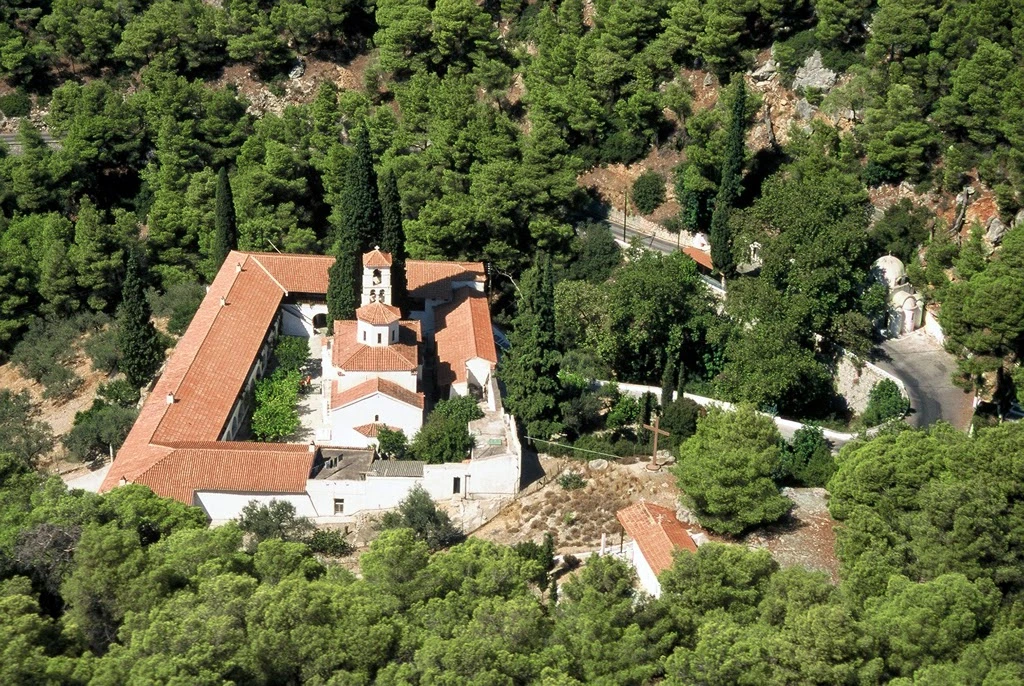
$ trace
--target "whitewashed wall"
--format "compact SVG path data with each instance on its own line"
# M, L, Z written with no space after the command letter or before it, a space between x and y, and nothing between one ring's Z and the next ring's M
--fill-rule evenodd
M654 597L659 597L661 593L661 588L659 580L653 570L640 550L638 543L634 540L632 543L632 563L637 573L640 586L646 592Z
M351 428L373 423L381 423L400 428L411 439L423 425L423 410L407 404L382 393L376 393L341 408L331 410L328 417L332 435L331 442L336 445L350 447L364 447L376 443Z
M945 336L936 314L929 310L925 312L924 327L927 334L931 336L940 344L944 344Z
M315 315L322 314L326 316L328 312L326 304L316 303L302 303L298 304L286 304L281 307L282 318L281 325L281 334L292 336L312 337L315 333L313 319Z
M222 523L239 517L244 507L253 500L266 505L272 500L288 502L295 506L297 515L304 517L315 517L317 513L310 497L306 494L229 493L208 491L200 491L195 494L194 503L203 508L214 524Z
M343 391L356 386L366 381L377 378L394 383L412 392L417 392L417 372L398 371L394 372L360 372L350 371L343 374L326 378L336 378L339 382L339 389Z

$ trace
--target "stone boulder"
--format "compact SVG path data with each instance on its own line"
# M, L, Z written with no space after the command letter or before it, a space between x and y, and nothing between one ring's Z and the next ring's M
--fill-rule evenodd
M1010 229L1015 229L1020 226L1024 225L1024 209L1021 209L1015 216L1010 225Z
M817 108L810 104L806 98L801 98L796 102L795 111L797 115L801 120L808 121L813 118L814 114L817 110Z
M796 72L792 86L794 90L801 89L812 89L827 92L835 86L838 76L835 72L823 66L821 52L816 50Z
M752 72L751 77L756 82L766 82L772 79L777 74L778 66L774 59L770 58L766 63Z
M998 216L991 218L986 225L986 232L985 239L993 246L999 245L1008 229Z

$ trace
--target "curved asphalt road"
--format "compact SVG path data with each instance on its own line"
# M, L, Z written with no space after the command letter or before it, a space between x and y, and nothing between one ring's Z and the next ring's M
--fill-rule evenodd
M956 360L938 342L923 330L919 330L897 339L887 340L880 346L883 355L872 361L885 370L899 377L905 384L911 403L911 411L906 421L916 427L926 427L942 419L962 431L968 428L973 412L973 400L970 394L952 384L951 378L956 369Z

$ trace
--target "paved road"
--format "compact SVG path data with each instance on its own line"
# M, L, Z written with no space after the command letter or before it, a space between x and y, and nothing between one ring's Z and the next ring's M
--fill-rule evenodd
M0 133L0 141L7 145L12 154L21 154L21 146L18 142L16 133ZM41 135L44 142L51 148L60 148L60 142L55 139L48 133L42 133Z
M624 232L621 220L615 221L608 219L606 222L612 230L613 235L617 240L622 241L625 234L627 244L634 237L639 237L643 240L643 244L650 249L665 253L671 253L677 251L677 243L654 237L633 226L627 218L625 231Z
M969 426L973 411L972 396L952 384L951 377L956 368L955 358L943 349L939 343L922 329L898 339L888 340L880 346L885 357L873 361L880 367L902 379L910 397L912 412L906 419L912 426L921 427L930 425L943 419L962 431Z

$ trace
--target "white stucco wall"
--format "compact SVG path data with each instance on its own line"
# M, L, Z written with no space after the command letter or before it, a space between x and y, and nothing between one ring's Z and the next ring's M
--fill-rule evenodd
M214 523L222 523L239 517L243 508L251 501L255 500L261 504L268 505L273 500L288 502L295 506L297 516L306 517L317 516L311 498L306 494L231 493L208 491L198 491L195 495L194 503L204 509L207 514Z
M945 337L937 316L932 311L927 311L924 318L924 327L927 334L931 336L940 344L944 344Z
M337 517L334 513L334 503L336 499L344 499L344 513L340 517L350 517L360 512L393 509L406 496L413 486L422 480L414 478L379 477L367 476L365 480L307 480L307 492L316 517Z
M362 447L370 445L376 442L351 429L354 427L374 423L381 423L402 429L409 438L416 434L423 424L423 410L407 404L382 393L375 393L360 400L330 411L328 418L332 434L332 443L342 446L353 447Z
M416 392L418 383L417 378L417 372L402 371L388 372L375 372L369 371L365 372L349 371L339 375L332 366L333 375L323 377L327 379L338 379L339 390L343 391L356 386L366 381L377 378L392 382L412 392Z
M318 314L327 315L328 311L326 303L300 303L298 304L286 304L281 306L281 331L282 335L311 337L316 333L313 324L313 317Z
M661 587L657 577L640 550L636 541L632 541L632 562L638 576L639 583L642 589L653 597L659 597L661 592Z

